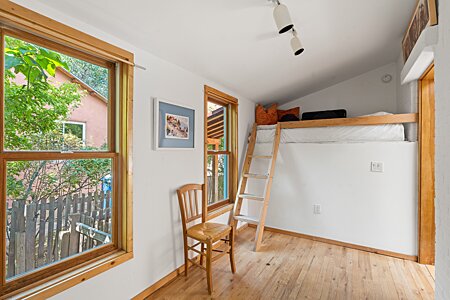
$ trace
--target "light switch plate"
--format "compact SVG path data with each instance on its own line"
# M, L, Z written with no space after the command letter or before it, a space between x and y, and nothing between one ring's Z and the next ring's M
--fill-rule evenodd
M314 214L321 214L321 205L319 204L314 204L313 206L313 210Z
M371 172L384 172L384 163L382 162L378 162L372 161L371 164Z

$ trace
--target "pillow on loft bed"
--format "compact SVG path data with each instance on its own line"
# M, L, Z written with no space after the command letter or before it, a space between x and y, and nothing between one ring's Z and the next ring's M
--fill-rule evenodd
M298 121L300 120L299 117L293 114L286 114L284 115L277 121L282 122L287 122Z
M277 108L277 104L272 105L266 110L263 106L258 104L256 108L255 118L257 125L273 125L277 123L278 121Z
M347 111L344 109L336 109L334 110L314 111L310 112L306 112L302 114L302 120L312 120L327 119L342 118L346 118L347 116Z
M282 118L285 116L289 115L293 115L284 120L285 121L290 120L288 121L298 121L300 116L300 107L297 107L286 110L277 110L278 121L281 122L283 122ZM295 120L292 116L296 117L298 119L296 120Z
M255 118L257 125L272 125L277 124L277 122L295 121L299 121L300 113L300 107L297 107L286 110L277 110L277 104L272 104L267 110L261 105L257 104Z

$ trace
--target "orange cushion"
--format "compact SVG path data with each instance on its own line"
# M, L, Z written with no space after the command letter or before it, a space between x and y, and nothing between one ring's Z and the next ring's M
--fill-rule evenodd
M278 120L277 109L277 104L272 104L267 110L261 105L257 105L256 110L256 115L255 117L257 125L271 125L276 124Z
M277 114L278 120L279 122L283 116L290 114L294 115L299 118L300 116L300 109L299 107L295 107L287 110L277 110Z

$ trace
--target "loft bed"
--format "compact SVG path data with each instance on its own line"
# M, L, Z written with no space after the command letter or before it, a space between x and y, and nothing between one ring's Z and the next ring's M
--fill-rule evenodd
M405 141L405 130L403 124L408 123L416 123L418 120L418 113L400 114L376 113L378 114L351 118L330 119L286 122L279 123L281 129L281 134L280 143L312 143L335 142L368 142L373 141L396 142ZM271 143L274 138L276 125L263 125L257 127L257 143Z
M265 222L266 226L286 231L388 251L411 257L417 255L416 243L417 227L418 143L405 140L404 125L418 122L419 118L418 113L406 114L394 114L378 113L374 115L350 118L287 122L283 122L276 125L257 126L256 141L253 157L265 157L272 154L276 126L280 126L280 142L270 198L270 204ZM265 174L267 170L267 162L262 159L252 161L249 174ZM262 182L253 181L248 184L246 193L258 195L265 189ZM248 213L250 217L260 216L261 204L250 202L248 206ZM382 171L371 171L371 165L374 161L383 163ZM318 203L323 209L319 215L313 213L311 208Z

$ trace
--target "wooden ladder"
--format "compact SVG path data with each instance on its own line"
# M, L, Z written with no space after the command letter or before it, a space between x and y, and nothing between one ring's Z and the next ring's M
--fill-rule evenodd
M234 208L230 217L230 222L236 229L237 222L242 221L251 224L257 225L254 250L258 251L261 245L264 230L265 220L269 203L271 189L280 139L281 128L279 123L276 125L275 134L271 155L253 155L256 143L257 125L254 123L248 144L245 160L243 165L239 187L234 205ZM244 199L263 202L259 217L258 219L243 215L241 213L242 204ZM246 193L246 190L248 179L265 180L265 185L263 195L255 195ZM251 164L253 159L261 159L269 161L268 174L254 174L250 173Z

